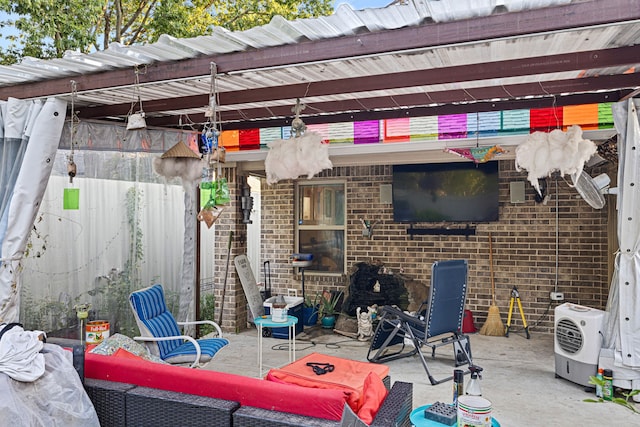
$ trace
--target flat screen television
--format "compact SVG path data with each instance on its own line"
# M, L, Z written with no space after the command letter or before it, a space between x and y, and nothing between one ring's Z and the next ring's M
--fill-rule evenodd
M499 216L499 194L498 161L477 164L469 162L398 165L393 165L393 176L392 193L394 221L411 223L424 222L486 222L497 221Z

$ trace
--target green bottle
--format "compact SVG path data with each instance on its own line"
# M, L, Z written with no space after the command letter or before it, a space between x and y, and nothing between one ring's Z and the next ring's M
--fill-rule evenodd
M613 389L612 378L613 374L611 369L604 369L603 374L604 385L602 390L603 394L603 399L606 400L611 401L613 397Z

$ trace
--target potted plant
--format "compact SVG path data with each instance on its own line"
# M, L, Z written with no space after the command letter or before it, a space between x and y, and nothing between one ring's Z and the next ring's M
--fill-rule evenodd
M334 292L324 291L321 297L319 312L321 318L322 328L332 329L335 325L336 319L336 307L342 296L342 291Z
M320 305L319 304L320 294L315 294L312 298L306 295L303 304L303 322L304 326L313 326L317 324Z

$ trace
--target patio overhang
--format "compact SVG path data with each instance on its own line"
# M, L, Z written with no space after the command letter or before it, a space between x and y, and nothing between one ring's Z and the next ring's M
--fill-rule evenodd
M81 118L123 124L133 105L134 67L138 67L141 97L148 126L174 128L197 127L208 120L204 115L211 96L211 63L215 64L222 130L288 126L292 118L291 107L299 97L307 107L301 115L306 124L328 123L585 104L620 101L637 94L640 87L640 43L640 11L635 0L594 0L512 11L501 5L485 16L438 22L424 11L399 4L380 9L357 11L341 9L326 20L285 21L280 18L261 28L232 34L217 28L212 36L184 39L163 38L158 42L147 46L117 47L86 55L71 55L60 59L0 67L0 75L12 75L7 84L0 84L0 99L56 96L71 99L71 79L77 83L76 111ZM372 23L372 16L386 23Z

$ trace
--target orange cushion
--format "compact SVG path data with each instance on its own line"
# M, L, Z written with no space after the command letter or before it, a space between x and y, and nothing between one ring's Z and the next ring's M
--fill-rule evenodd
M388 391L380 378L372 372L367 377L364 384L360 408L357 414L362 421L369 425L375 417L382 403L387 396Z
M270 381L288 383L311 388L343 390L348 396L347 402L354 412L358 412L363 401L363 393L365 381L370 374L376 375L382 384L382 378L388 376L389 368L385 365L357 361L318 353L313 353L279 369L271 369L265 378ZM316 375L310 366L305 365L310 362L323 363L329 363L334 365L334 371L321 375Z

